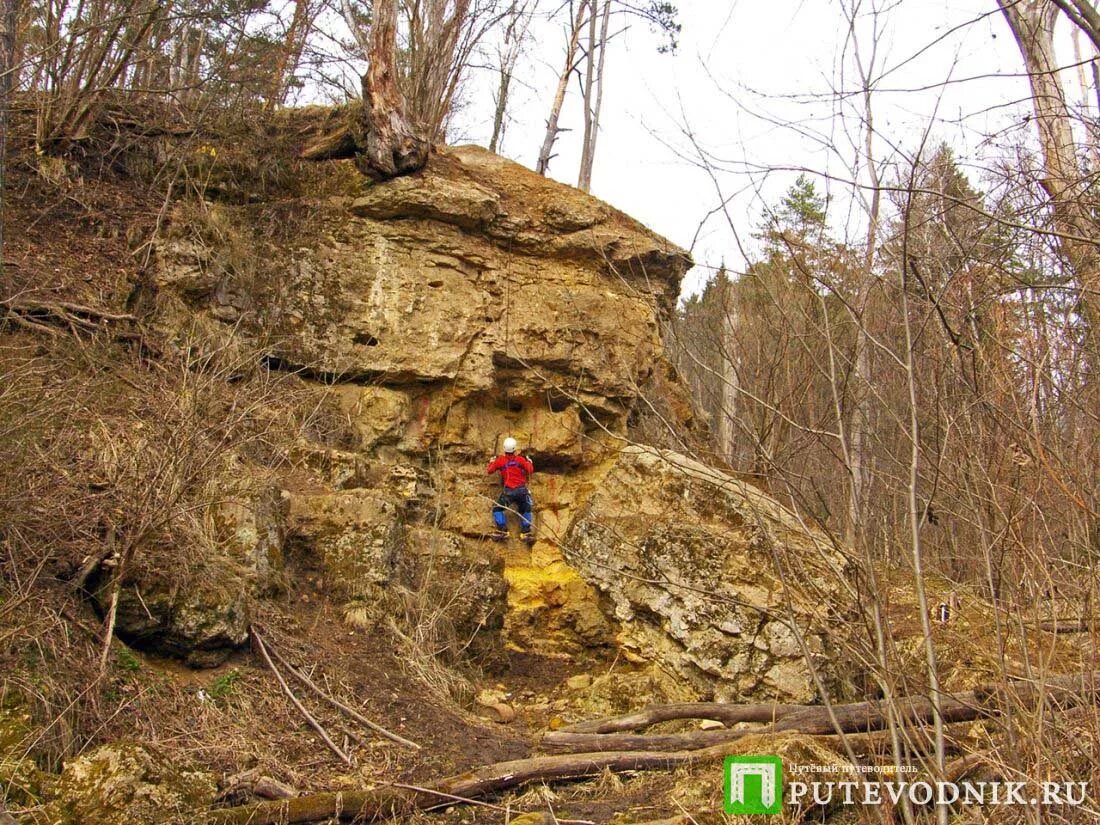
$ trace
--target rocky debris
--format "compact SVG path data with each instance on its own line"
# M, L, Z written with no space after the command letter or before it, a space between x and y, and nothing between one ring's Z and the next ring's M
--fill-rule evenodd
M475 700L476 704L481 715L501 724L508 724L515 720L516 711L507 700L508 696L502 690L486 688L480 691Z
M847 597L842 583L848 569L844 558L829 544L771 498L747 484L677 454L643 447L626 447L609 468L562 544L566 560L609 598L619 629L618 642L639 656L668 666L704 693L711 685L718 700L775 699L812 702L817 692L791 619L826 683L838 683L831 637L844 622ZM797 588L782 580L777 563L797 569Z
M580 674L570 677L566 681L566 687L572 691L580 691L588 689L592 684L592 677L588 674Z
M216 785L210 774L182 769L172 764L161 754L148 746L132 743L116 743L100 747L84 755L68 761L55 787L55 797L48 805L49 821L65 825L130 825L136 823L151 825L194 821L196 812L207 809L214 800Z
M613 715L652 705L696 700L700 697L693 687L655 663L649 662L617 670L595 677L591 686L583 695L582 711L576 718L595 718Z

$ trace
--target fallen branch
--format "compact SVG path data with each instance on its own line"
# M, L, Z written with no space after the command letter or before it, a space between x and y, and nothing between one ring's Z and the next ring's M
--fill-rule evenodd
M1067 634L1086 633L1090 632L1096 624L1093 620L1065 619L1051 619L1037 622L1033 626L1040 631L1058 634Z
M270 654L290 673L318 696L351 718L357 721L382 736L402 745L418 750L422 747L416 743L388 730L367 718L354 709L336 699L323 690L304 674L299 671L292 665L273 647L269 647Z
M344 752L331 738L325 729L309 712L302 704L286 682L269 655L266 647L258 632L253 627L251 632L258 651L265 663L272 672L286 695L306 720L320 736L328 747L348 766L352 766L352 761Z
M578 723L561 728L560 732L606 734L642 729L663 722L688 719L718 721L728 725L744 722L773 722L793 712L803 710L811 706L771 703L748 705L736 705L712 702L695 702L658 705L633 713Z

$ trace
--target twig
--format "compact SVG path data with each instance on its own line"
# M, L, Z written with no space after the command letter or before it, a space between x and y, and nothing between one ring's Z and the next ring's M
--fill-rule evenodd
M106 673L109 653L117 618L118 605L123 575L124 558L114 570L110 600L110 605L106 619L104 636L100 659L100 674ZM116 552L116 535L113 525L108 531L106 539L106 549L109 557Z
M397 782L386 783L393 787L408 790L440 797L442 799L491 809L501 811L507 811L508 809L502 806L476 799L470 798L435 790L427 787ZM440 803L441 807L448 803ZM423 810L431 810L431 808L426 808Z
M348 766L352 766L352 761L344 752L331 738L325 729L309 712L301 703L286 682L269 655L266 647L261 637L253 626L251 633L260 654L265 663L272 672L286 695L307 721L321 737L328 747Z
M336 699L324 691L305 675L300 672L283 657L274 647L269 647L271 654L294 676L317 695L341 711L375 732L395 742L418 750L422 749L420 745L388 730L367 718L352 708Z

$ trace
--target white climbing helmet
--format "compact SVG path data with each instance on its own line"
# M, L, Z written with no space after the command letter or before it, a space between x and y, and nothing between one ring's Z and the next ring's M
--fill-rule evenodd
M509 436L504 439L503 446L504 452L510 454L515 453L517 448L517 442L515 438Z

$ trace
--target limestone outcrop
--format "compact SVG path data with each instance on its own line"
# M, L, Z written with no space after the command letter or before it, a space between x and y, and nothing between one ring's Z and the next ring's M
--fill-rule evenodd
M425 569L450 579L456 627L521 646L568 652L603 649L674 672L700 696L813 699L812 661L831 685L833 638L847 615L843 556L761 491L680 455L630 444L648 419L683 436L694 426L686 393L671 367L661 338L691 258L611 206L473 146L442 150L421 173L374 185L338 171L340 161L302 169L318 181L292 203L214 203L204 220L217 222L223 244L209 243L209 231L181 214L159 248L158 323L183 347L254 353L269 367L298 375L341 432L324 443L306 438L289 456L297 475L284 484L287 513L283 563L320 571L330 597L364 603L386 588L425 586ZM532 548L487 543L495 485L483 468L508 433L534 458L538 540Z

